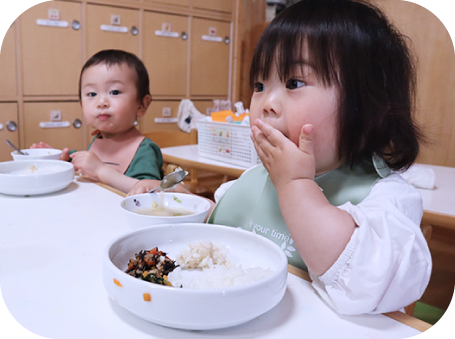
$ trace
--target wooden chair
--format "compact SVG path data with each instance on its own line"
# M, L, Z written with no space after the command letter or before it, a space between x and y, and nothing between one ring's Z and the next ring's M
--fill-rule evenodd
M185 186L193 193L203 195L209 198L213 198L214 191L221 183L226 181L223 175L199 171L189 168L183 168L189 173L184 182ZM161 148L185 145L197 144L197 129L191 129L190 133L177 130L160 130L144 133L144 135L152 140ZM165 163L163 166L164 175L171 173L179 166L175 164L169 164Z
M420 226L422 232L426 241L427 241L427 244L429 244L431 238L432 232L432 226L426 223L424 223L422 222ZM416 306L416 302L413 303L409 305L404 308L406 313L407 314L413 316L415 307Z

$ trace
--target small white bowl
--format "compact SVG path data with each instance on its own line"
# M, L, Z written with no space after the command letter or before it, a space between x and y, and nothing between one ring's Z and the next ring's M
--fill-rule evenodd
M104 286L109 296L121 306L141 318L160 325L181 329L204 330L224 328L244 323L272 309L282 300L286 289L288 262L283 250L270 240L260 235L234 227L206 224L191 223L185 224L157 225L130 232L113 239L106 247L103 254L102 270ZM229 249L228 259L235 265L240 265L244 268L255 267L272 270L272 274L260 280L243 285L209 289L191 289L159 285L136 278L125 273L129 260L135 258L135 254L142 250L149 250L155 247L166 253L170 259L175 260L177 255L190 244L199 241L208 241L224 245ZM147 301L146 296L151 298Z
M11 155L15 161L20 160L20 161L27 160L39 160L37 159L46 160L60 160L60 157L62 153L62 150L56 149L39 148L35 149L21 149L22 152L27 153L27 155L23 155L19 154L15 151L11 152Z
M156 193L147 193L130 196L122 200L120 205L124 213L126 220L131 227L135 229L148 226L160 224L187 223L200 223L204 222L210 208L210 204L206 199L196 195L170 192L164 192L163 202L165 207L170 208L180 208L193 211L193 214L178 216L157 216L138 214L136 211L146 208L152 209L152 204L155 203L160 206L160 192Z
M25 160L23 161L9 161L0 163L0 193L11 195L32 195L45 194L55 192L65 188L74 180L74 168L72 164L68 162L57 160Z

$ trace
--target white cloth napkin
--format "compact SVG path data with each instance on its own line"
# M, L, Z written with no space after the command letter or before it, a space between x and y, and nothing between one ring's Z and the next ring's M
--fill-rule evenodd
M418 188L429 189L433 189L435 182L435 173L433 169L429 167L422 164L414 164L407 170L399 173L409 184L410 184Z
M207 117L197 110L192 101L188 99L183 99L180 103L177 118L177 123L181 130L185 132L190 133L190 129L197 129L197 120Z

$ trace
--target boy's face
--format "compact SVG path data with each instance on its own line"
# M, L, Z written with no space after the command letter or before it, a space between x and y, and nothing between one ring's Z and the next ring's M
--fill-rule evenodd
M144 115L148 105L137 98L136 75L133 69L124 64L108 66L105 64L97 64L86 69L82 75L81 82L81 104L85 120L88 125L102 132L104 136L113 136L127 131L133 126L137 117Z
M317 175L339 167L337 146L338 122L338 91L336 87L324 87L321 81L317 78L309 65L297 66L284 83L280 81L276 68L272 69L268 80L258 79L255 86L250 109L250 119L252 123L257 119L261 119L279 131L291 141L298 146L300 133L302 126L311 123L314 127L314 143L313 143Z

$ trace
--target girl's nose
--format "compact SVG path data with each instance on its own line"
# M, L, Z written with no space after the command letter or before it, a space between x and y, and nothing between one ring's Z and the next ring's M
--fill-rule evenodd
M266 97L263 104L263 114L266 115L279 115L281 111L280 107L279 96L274 92L270 92Z
M97 103L97 107L100 108L107 108L109 106L109 102L108 101L104 96L100 95L99 94L99 99Z

